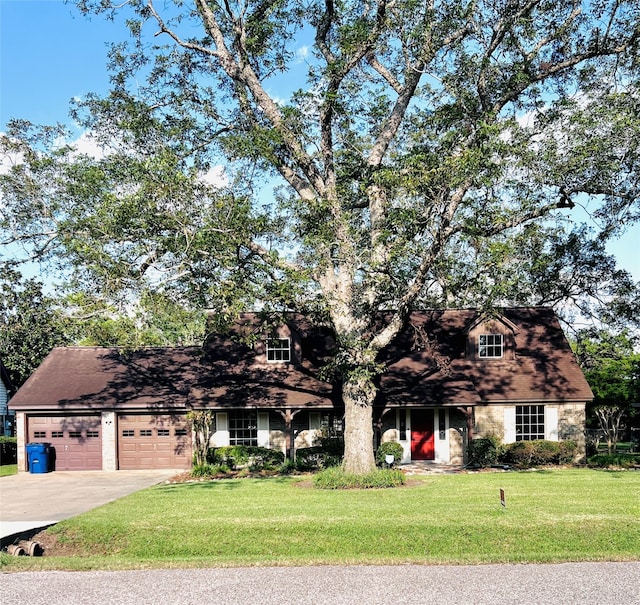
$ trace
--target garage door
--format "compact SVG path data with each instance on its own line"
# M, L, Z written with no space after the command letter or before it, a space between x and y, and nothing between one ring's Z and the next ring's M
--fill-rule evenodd
M51 449L49 453L50 465L53 470L102 470L102 449L101 416L81 416L49 417L29 416L28 421L28 438L27 443L42 442L47 442L51 444Z
M123 470L144 469L186 469L191 467L191 440L185 415L133 415L119 416L118 423L118 440L119 468Z

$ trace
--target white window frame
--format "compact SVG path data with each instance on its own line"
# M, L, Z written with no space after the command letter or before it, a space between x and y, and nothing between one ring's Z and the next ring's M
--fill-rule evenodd
M516 406L516 441L525 441L542 439L546 439L546 429L547 423L546 406L535 404L529 405L520 405ZM534 424L539 427L541 422L530 422L535 416L538 421L542 416L542 431L539 430L535 433L531 431L531 426ZM524 425L529 428L528 432L523 432ZM526 418L526 424L518 420Z
M229 443L231 446L235 445L258 446L258 414L254 410L244 409L228 413L227 421L228 423Z
M482 359L499 359L503 357L504 353L504 335L499 333L487 333L478 335L478 356ZM495 354L498 352L499 350L499 354Z
M285 338L274 337L266 339L266 352L267 362L272 363L289 363L291 360L291 343L290 338Z

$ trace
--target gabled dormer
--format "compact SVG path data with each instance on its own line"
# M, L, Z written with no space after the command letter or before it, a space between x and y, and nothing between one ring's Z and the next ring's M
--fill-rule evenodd
M516 325L505 317L499 314L492 315L484 313L474 319L466 328L466 358L472 360L482 362L510 361L515 359L515 338L517 331Z
M291 337L283 337L276 335L277 336L266 337L265 341L266 359L267 363L290 363L292 360L291 341Z
M256 362L261 363L279 365L293 364L298 365L300 362L300 338L296 331L287 324L283 324L276 327L272 326L264 326L260 331L254 346L254 350L256 354Z

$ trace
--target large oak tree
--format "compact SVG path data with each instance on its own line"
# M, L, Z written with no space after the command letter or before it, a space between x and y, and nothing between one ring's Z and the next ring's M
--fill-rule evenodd
M405 324L411 309L419 305L483 304L555 302L587 292L591 298L609 294L583 277L599 271L589 260L605 258L603 243L637 218L639 117L638 68L640 9L636 0L307 0L210 1L77 0L80 10L127 21L133 43L114 46L111 53L112 92L106 97L91 96L75 106L75 115L102 149L92 158L60 143L60 132L15 121L2 146L18 163L3 179L6 241L27 243L34 254L74 268L75 285L124 299L145 288L172 292L177 298L217 310L221 318L231 318L236 310L255 304L306 311L334 328L339 349L333 367L345 407L345 469L365 473L374 466L372 422L379 354ZM562 229L586 201L598 199L597 232L585 243L583 231ZM622 302L634 303L633 283L610 267L603 288L625 287ZM215 184L205 177L217 166L225 167ZM383 326L378 322L380 310L390 311Z

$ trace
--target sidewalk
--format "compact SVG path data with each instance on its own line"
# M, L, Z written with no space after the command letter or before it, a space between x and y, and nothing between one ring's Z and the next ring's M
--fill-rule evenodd
M176 470L137 470L112 472L94 471L59 471L43 474L20 473L14 476L0 477L0 537L1 547L11 543L18 535L30 533L92 509L140 490L165 481L182 471Z

